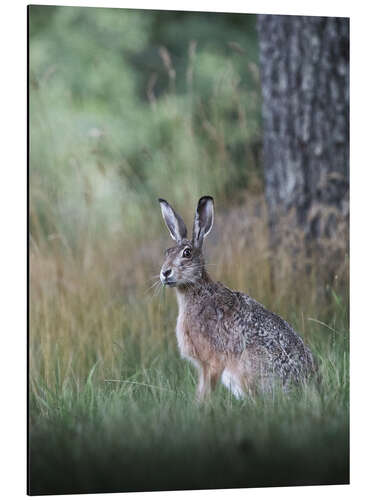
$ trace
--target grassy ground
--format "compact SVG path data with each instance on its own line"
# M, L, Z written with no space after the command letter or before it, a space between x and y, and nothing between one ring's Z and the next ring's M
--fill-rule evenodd
M121 244L108 246L103 242L94 247L90 244L82 254L70 254L61 242L51 241L31 251L30 350L30 492L35 493L57 493L122 491L346 483L349 479L348 392L349 388L348 349L348 310L344 275L336 276L337 288L324 287L313 272L300 279L286 266L289 277L277 274L271 279L269 256L260 250L261 239L244 249L239 236L230 242L222 235L224 243L218 246L215 235L208 249L210 273L232 287L244 290L286 318L303 336L311 347L320 365L321 384L313 382L286 395L276 387L273 394L238 402L221 386L207 405L197 406L194 399L196 377L193 367L179 358L174 331L177 309L173 290L159 290L156 294L149 278L157 274L162 255L162 246L169 243L167 235L144 247ZM227 221L219 212L215 222L223 232Z
M325 343L320 350L323 378L321 387L307 386L287 396L277 390L270 396L239 402L221 387L213 397L211 403L199 408L193 399L195 377L188 364L179 361L171 339L148 366L135 366L131 375L125 356L119 356L119 368L124 374L120 382L109 382L95 377L95 364L83 384L73 378L61 388L41 386L31 399L31 493L63 493L266 486L348 483L348 371L345 339ZM132 364L137 365L137 348L134 344Z

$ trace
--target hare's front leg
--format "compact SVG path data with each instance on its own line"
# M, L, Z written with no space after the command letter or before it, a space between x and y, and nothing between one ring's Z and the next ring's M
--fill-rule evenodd
M199 377L196 395L197 402L203 402L210 394L214 389L221 375L221 371L211 366L207 363L203 363L198 365L198 375Z

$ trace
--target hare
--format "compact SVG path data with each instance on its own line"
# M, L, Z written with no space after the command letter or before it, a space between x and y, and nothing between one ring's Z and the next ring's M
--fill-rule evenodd
M165 259L160 272L160 279L163 285L175 288L179 310L176 331L179 350L182 357L189 360L196 366L199 376L197 391L197 398L200 402L212 391L220 378L222 382L238 399L257 392L270 390L274 381L279 380L286 389L291 381L300 382L316 370L311 352L300 337L286 321L268 310L252 298L243 293L232 291L219 282L212 281L206 270L202 250L204 238L210 233L214 218L214 208L213 197L204 196L199 199L194 220L192 240L187 239L187 230L183 220L164 199L159 199L163 218L171 236L176 242L175 246L166 250Z

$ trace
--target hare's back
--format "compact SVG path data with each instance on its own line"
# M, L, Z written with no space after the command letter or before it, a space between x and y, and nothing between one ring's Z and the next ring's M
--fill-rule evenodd
M298 379L314 370L313 358L310 351L301 338L287 322L277 315L267 310L264 306L245 294L238 292L233 292L237 298L233 303L229 324L226 329L230 327L235 345L241 350L245 349L258 360L261 358L264 365L276 372L285 380L291 378Z

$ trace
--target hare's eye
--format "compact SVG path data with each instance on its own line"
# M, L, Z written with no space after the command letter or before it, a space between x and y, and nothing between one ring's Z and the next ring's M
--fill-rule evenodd
M191 249L189 248L185 248L183 252L183 256L184 258L188 258L191 257Z

